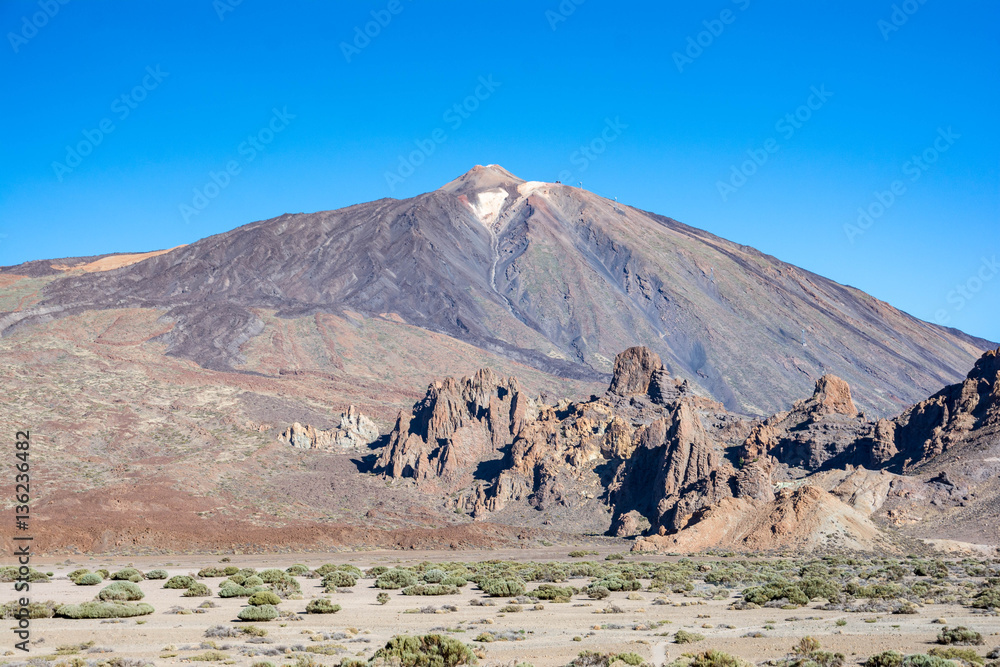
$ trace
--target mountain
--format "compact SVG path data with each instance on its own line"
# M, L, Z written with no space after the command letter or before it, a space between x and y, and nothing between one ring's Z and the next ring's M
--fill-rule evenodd
M329 212L281 215L164 252L42 261L0 269L9 296L0 318L3 336L33 325L100 311L134 309L156 314L153 340L165 344L165 354L194 361L205 369L273 376L287 369L261 362L278 335L298 350L330 346L329 336L303 322L348 314L423 329L566 381L606 384L616 352L634 344L645 345L662 358L668 370L738 412L763 415L783 409L824 374L837 374L853 386L859 407L876 415L888 415L955 380L992 343L916 319L868 295L666 217L620 205L577 187L519 179L497 165L479 166L436 191L405 200L384 199ZM337 373L337 355L310 358L300 372ZM435 375L455 372L443 365Z
M977 379L963 377L992 343L920 321L862 293L665 217L630 208L567 185L524 181L494 165L476 168L440 189L408 200L385 199L328 212L284 215L164 251L34 261L0 270L0 429L32 432L34 541L40 551L223 549L364 545L491 545L585 531L681 539L740 516L759 528L740 543L767 546L770 510L869 530L864 521L898 522L901 532L931 526L943 537L994 525L988 448L995 411L985 398L993 386L987 361ZM785 498L780 487L806 478L826 495L802 491ZM859 465L880 469L874 478L846 468Z

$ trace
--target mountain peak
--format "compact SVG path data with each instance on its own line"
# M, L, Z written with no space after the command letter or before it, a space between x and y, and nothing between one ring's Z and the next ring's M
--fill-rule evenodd
M455 195L468 206L479 221L486 225L492 225L497 221L504 206L516 200L519 195L519 187L526 182L515 176L498 164L477 165L463 175L440 188L441 191Z
M526 182L497 164L477 165L459 177L440 188L443 191L449 192L460 195L470 195L490 190L501 189L511 192L516 190L518 185Z

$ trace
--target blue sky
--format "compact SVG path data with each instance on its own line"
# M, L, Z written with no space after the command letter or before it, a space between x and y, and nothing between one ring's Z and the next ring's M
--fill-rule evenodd
M171 247L281 213L331 209L387 196L406 197L438 187L476 164L498 163L527 180L563 180L704 229L868 292L919 317L1000 341L1000 128L1000 3L938 0L765 2L750 0L683 3L515 2L176 0L161 3L88 0L5 0L0 6L3 138L0 153L0 266L35 259Z

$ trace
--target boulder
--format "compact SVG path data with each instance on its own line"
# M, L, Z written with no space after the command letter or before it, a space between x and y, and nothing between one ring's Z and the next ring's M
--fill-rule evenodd
M622 396L647 394L654 373L663 370L663 365L659 356L645 346L629 348L616 356L613 369L613 375L609 391Z

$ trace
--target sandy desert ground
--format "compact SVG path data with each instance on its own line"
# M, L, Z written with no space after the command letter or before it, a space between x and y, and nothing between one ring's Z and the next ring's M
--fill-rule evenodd
M216 594L223 578L202 578L212 591L212 597L182 597L183 590L163 588L163 580L145 580L138 583L155 614L113 621L50 618L31 620L32 650L27 654L13 650L13 632L3 638L4 665L43 658L49 665L95 663L119 657L168 666L210 656L225 664L251 665L255 663L339 665L345 657L369 657L395 634L442 633L459 639L475 648L481 665L503 665L527 662L539 667L568 665L581 651L634 652L655 665L687 652L719 649L755 662L785 658L801 637L814 636L826 650L844 653L847 665L862 661L868 656L891 648L907 654L929 652L945 620L949 626L964 625L983 634L984 645L971 647L983 656L1000 643L1000 615L955 603L921 605L915 614L867 613L822 610L822 599L798 608L730 609L741 597L738 585L723 600L719 590L700 582L688 593L649 591L649 580L638 593L613 592L608 599L596 600L580 593L567 603L522 601L521 611L502 611L513 600L487 597L471 582L455 596L407 596L390 589L388 603L379 605L373 578L361 578L352 590L328 595L343 609L337 614L304 614L308 601L324 594L319 578L297 577L303 591L302 599L283 600L279 607L297 615L254 625L267 631L266 637L206 638L206 630L214 626L243 627L236 614L248 603L245 598L221 598ZM287 555L231 555L229 566L284 569L298 562L312 569L327 563L355 565L363 570L376 566L413 566L422 562L479 561L494 559L542 562L575 562L564 548L481 552L357 552ZM140 557L125 559L84 556L56 561L41 559L32 565L54 575L50 582L32 583L32 600L77 603L92 600L102 586L77 586L66 575L77 568L116 570L131 565L141 570L165 569L170 575L195 575L201 567L220 566L221 555ZM704 635L704 640L682 646L673 642L673 635L680 629ZM476 642L483 632L516 633L519 641ZM729 565L724 558L695 561L700 570ZM559 584L585 588L590 579L579 578ZM4 583L5 602L16 598L12 583ZM677 557L642 557L642 561L677 562ZM587 558L601 564L606 554L599 553ZM178 614L166 612L178 607L196 612ZM206 599L217 606L199 610ZM494 606L476 606L473 601L489 602ZM714 598L697 597L709 589ZM420 612L431 605L437 613ZM213 649L224 655L206 656ZM601 613L616 606L616 613Z

